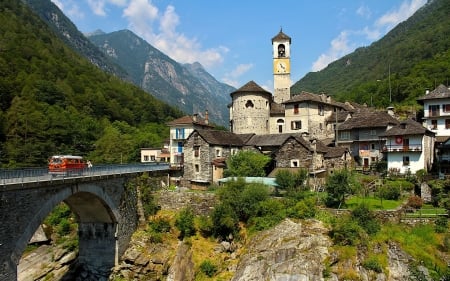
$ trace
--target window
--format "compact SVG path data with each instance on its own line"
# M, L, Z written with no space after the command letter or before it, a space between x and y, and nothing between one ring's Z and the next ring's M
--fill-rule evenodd
M450 104L444 104L443 107L443 112L449 113L450 111Z
M291 160L290 166L294 168L300 167L299 166L299 161L297 160Z
M176 128L176 139L184 139L185 137L185 129L183 128Z
M301 121L292 121L291 124L291 129L294 130L300 130L302 128Z
M321 116L325 115L324 114L324 106L322 105L318 105L318 114Z
M149 157L150 156L146 155L144 157L144 162L148 162L149 161Z
M375 144L373 142L371 145L371 150L375 150Z
M196 173L199 173L200 171L200 166L197 164L195 164L194 168Z
M280 44L279 46L278 44L278 57L285 57L285 46L284 44Z
M216 157L221 157L221 149L216 149Z
M321 123L319 123L319 129L322 130L323 130L323 124Z
M340 134L340 139L345 140L349 140L350 138L350 132L348 131L341 131Z
M294 104L294 114L299 114L299 104Z
M409 156L403 156L403 166L407 166L411 163L410 162Z
M197 146L194 146L194 157L199 157L199 152L200 152L199 148L201 147Z
M250 100L248 100L245 105L246 108L253 108L254 106L253 102Z
M450 129L450 119L446 119L445 122L445 127L446 129Z
M433 119L435 120L431 120L431 129L433 130L437 130L437 120Z
M153 154L150 158L151 161L155 161L156 159L154 155Z
M440 106L438 105L430 105L429 108L429 116L439 116L439 114Z
M284 120L282 119L278 119L277 122L278 128L278 132L280 133L284 132L283 131Z
M370 129L370 135L372 136L376 136L377 135L377 131L372 129L371 131Z

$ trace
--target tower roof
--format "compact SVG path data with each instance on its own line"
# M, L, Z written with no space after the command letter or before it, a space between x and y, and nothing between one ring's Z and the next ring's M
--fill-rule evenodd
M268 94L269 95L271 96L271 93L265 90L252 80L253 81L250 81L240 88L230 94L231 95L235 94L236 93L247 92L251 92L255 93L255 92Z
M279 33L274 37L272 39L272 45L274 41L281 41L288 40L290 45L291 43L291 37L290 37L284 33L283 34L282 28L281 28Z

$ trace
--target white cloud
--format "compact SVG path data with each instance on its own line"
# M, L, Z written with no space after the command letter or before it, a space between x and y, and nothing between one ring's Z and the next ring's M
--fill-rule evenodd
M355 40L350 41L349 36L352 35L356 40L359 37L364 36L365 40L359 39L361 41L373 42L378 39L398 24L407 19L428 1L426 0L405 0L397 9L389 11L380 17L373 23L373 27L371 28L367 26L360 30L355 30L351 31L349 30L341 31L338 37L332 40L330 49L324 53L320 55L318 59L312 65L312 71L318 71L323 69L330 63L354 50L357 45ZM366 18L370 17L371 13L368 7L364 6L360 6L355 13Z
M90 8L95 15L102 16L106 16L105 7L105 1L103 0L89 0L87 1Z
M368 6L364 5L361 6L357 9L356 14L362 17L367 19L371 17L371 12Z
M71 18L78 18L82 19L84 18L84 14L76 2L71 0L67 1L57 0L52 0L53 3L58 6L58 8Z
M239 64L237 67L230 72L226 73L224 78L221 78L223 82L232 86L236 88L240 87L240 81L238 81L238 78L249 71L255 65L251 64Z
M123 12L123 16L128 20L129 29L131 30L161 51L168 55L173 59L181 63L187 63L200 62L206 68L212 67L223 62L223 55L229 51L227 47L221 46L207 49L203 49L198 39L194 37L190 38L184 34L177 31L177 28L180 24L180 18L176 12L175 7L171 5L167 6L163 14L161 14L156 6L149 0L131 0Z
M318 59L313 63L312 67L312 71L319 71L326 67L328 64L351 51L352 47L349 46L349 42L348 38L349 34L347 31L342 31L336 38L331 41L331 48L325 53L320 55Z
M386 27L384 28L390 29L394 27L394 26L410 17L413 14L422 6L428 1L426 0L405 0L398 9L387 13L378 19L375 24L377 28L381 28Z

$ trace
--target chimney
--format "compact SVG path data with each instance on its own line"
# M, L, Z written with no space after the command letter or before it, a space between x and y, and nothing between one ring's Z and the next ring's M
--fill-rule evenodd
M388 107L387 108L387 112L389 115L394 117L395 113L394 112L394 107L390 106Z
M197 122L197 115L199 114L193 114L193 117L192 115L193 122Z
M206 110L205 113L205 124L209 124L209 117L208 110Z
M425 92L426 95L428 95L430 91L427 89Z

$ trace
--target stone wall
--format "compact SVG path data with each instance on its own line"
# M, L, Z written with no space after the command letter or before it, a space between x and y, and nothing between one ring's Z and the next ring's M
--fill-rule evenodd
M216 203L216 199L215 195L211 193L201 192L196 192L184 191L181 190L177 191L160 191L154 194L158 203L161 207L162 210L168 210L179 211L186 207L191 207L196 215L208 215L213 209Z

